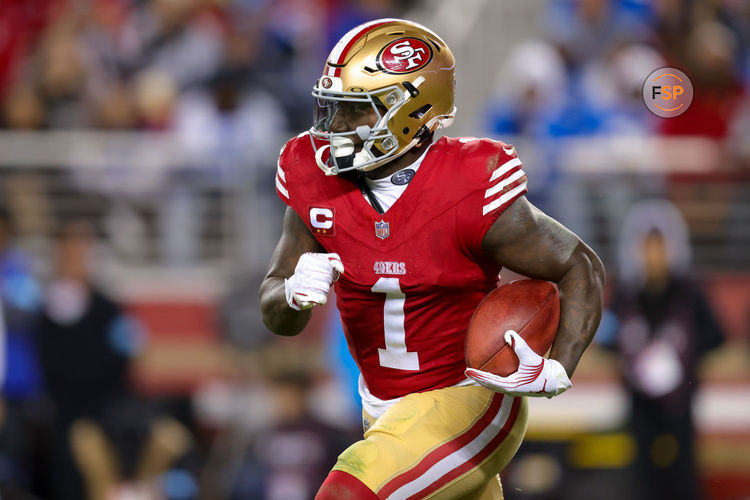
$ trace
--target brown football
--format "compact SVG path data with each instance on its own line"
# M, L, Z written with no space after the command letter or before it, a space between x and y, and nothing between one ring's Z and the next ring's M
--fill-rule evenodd
M558 327L560 308L558 293L556 287L548 281L532 279L523 279L500 286L487 295L477 307L470 321L466 335L465 354L467 366L503 376L509 375L517 370L519 362L517 356L504 339L505 332L510 329L515 330L537 354L544 356L552 345Z

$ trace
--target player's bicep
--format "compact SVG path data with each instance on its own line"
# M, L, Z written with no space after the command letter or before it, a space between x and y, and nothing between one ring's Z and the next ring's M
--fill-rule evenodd
M291 207L287 207L285 213L282 232L281 236L273 253L266 278L273 277L287 278L292 275L300 256L307 252L325 252L323 248L300 217Z
M582 242L576 235L559 223L536 208L524 197L520 197L500 215L483 237L482 248L486 255L500 265L525 276L557 282L573 264L573 258Z

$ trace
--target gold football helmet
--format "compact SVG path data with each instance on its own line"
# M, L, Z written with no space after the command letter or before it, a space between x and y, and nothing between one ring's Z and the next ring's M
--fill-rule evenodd
M312 94L316 99L313 127L310 131L317 164L328 176L355 169L363 171L372 170L400 156L430 136L438 128L444 128L451 124L456 111L454 104L454 57L445 42L430 30L416 23L399 19L379 19L361 25L351 30L338 42L329 55L322 75L313 88ZM374 127L363 125L351 131L335 132L331 129L332 122L345 103L351 109L373 108L379 119Z

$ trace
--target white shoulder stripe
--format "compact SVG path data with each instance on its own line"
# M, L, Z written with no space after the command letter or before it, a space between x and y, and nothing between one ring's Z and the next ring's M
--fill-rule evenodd
M470 461L484 449L502 430L510 416L514 398L508 396L504 396L499 410L487 427L471 441L436 463L417 478L405 484L388 496L389 500L407 499L439 480L448 473Z
M289 195L287 190L282 184L278 176L277 176L275 180L275 183L276 187L282 195L283 195L288 199L289 199Z
M496 179L506 173L511 169L522 164L519 158L514 158L509 160L495 170L490 178L490 182Z
M527 183L525 182L494 200L483 207L483 216L501 206L505 203L521 193L526 189Z
M487 198L499 192L506 187L517 180L525 174L523 170L518 170L507 178L502 180L495 185L490 188L486 190L484 198Z
M283 170L280 165L280 164L277 163L277 173L280 178L284 183L285 181L286 183L285 174Z

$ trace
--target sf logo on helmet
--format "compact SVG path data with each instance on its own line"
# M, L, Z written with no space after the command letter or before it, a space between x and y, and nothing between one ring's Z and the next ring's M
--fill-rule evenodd
M421 61L424 55L425 49L421 47L414 49L408 40L399 43L391 47L388 51L394 55L395 60L405 61L408 63L405 69L411 69L420 65L415 61Z
M385 46L380 52L377 59L379 68L387 73L403 74L412 72L420 69L430 62L433 54L430 46L425 42L416 38L407 37L396 40Z

